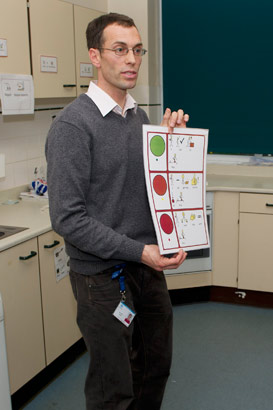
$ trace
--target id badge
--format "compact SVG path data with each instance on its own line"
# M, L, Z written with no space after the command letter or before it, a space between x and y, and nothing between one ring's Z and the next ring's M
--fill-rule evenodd
M136 314L123 302L121 301L114 312L113 315L119 320L127 327L129 327L129 326L133 320Z

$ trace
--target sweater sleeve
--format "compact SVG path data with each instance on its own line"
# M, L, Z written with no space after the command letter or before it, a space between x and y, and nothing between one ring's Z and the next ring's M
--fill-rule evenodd
M90 141L88 136L84 132L73 125L62 121L56 121L50 129L46 143L47 173L50 213L51 220L53 229L58 233L69 243L80 251L100 258L105 260L112 259L140 262L144 246L144 244L119 233L101 222L87 213L86 200L90 187L90 180L92 169L92 162L90 152Z

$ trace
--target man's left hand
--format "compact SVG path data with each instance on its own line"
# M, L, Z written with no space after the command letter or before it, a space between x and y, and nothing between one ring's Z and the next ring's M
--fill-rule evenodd
M180 110L171 112L170 108L166 108L163 118L163 119L160 125L168 127L168 133L172 133L174 128L177 127L185 128L187 125L188 120L189 122L189 116L188 114L184 114L184 112L181 108Z

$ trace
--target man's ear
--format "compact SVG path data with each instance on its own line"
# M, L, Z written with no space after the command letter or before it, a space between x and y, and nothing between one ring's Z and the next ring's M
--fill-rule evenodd
M96 68L100 68L100 54L99 50L94 48L90 48L89 51L89 57L91 62Z

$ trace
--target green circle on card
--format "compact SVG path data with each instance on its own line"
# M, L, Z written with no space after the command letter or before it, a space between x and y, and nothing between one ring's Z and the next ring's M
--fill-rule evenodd
M163 138L159 135L154 135L156 136L153 136L150 142L150 148L152 153L157 157L162 156L165 151L165 142Z

